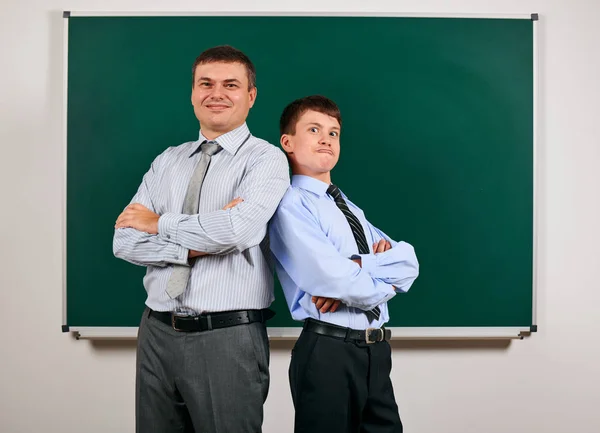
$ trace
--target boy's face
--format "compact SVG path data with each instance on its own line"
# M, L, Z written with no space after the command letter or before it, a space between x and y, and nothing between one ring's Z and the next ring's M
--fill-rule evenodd
M293 135L285 134L281 137L281 145L288 154L292 165L293 174L301 174L316 178L330 184L330 172L336 164L339 158L340 146L340 124L334 117L316 111L308 110L299 118Z

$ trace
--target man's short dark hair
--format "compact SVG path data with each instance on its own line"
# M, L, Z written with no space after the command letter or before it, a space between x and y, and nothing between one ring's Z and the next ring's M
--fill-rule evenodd
M247 56L241 51L229 45L223 45L210 48L201 53L196 59L192 68L192 88L195 84L195 74L197 66L202 64L218 62L231 63L239 63L245 66L246 68L248 80L248 91L256 87L256 73L255 68L248 56Z
M294 135L296 131L296 125L301 116L307 111L311 110L322 113L335 118L341 126L342 124L341 114L339 108L335 102L325 96L317 95L312 95L295 100L285 107L280 118L280 133L281 135L285 134Z

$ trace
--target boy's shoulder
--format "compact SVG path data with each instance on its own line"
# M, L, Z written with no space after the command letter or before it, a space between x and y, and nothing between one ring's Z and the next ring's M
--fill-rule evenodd
M285 209L302 208L312 213L316 212L317 205L316 201L318 198L315 194L300 187L292 184L287 189L278 207L278 211Z
M296 206L300 205L303 201L304 197L304 191L303 189L293 185L290 185L286 191L280 203L280 207L285 206L285 207L292 206Z

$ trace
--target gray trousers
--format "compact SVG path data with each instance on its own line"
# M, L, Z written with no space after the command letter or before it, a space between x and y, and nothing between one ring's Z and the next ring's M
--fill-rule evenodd
M202 332L180 332L158 320L148 316L150 310L146 309L139 327L136 374L136 432L141 433L173 433L177 432L214 433L260 433L263 419L263 405L267 396L269 384L269 343L264 323L255 323Z

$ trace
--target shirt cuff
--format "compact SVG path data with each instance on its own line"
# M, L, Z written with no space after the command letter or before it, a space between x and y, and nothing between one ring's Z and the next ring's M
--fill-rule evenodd
M169 263L181 265L189 265L188 258L189 250L177 244L173 243L169 243L164 253L163 261Z
M377 266L377 259L375 254L362 254L358 255L353 255L352 258L361 258L361 264L362 270L366 271L369 275L374 276L373 274Z
M163 240L168 242L177 243L177 231L179 222L186 216L172 213L165 213L159 217L158 226L158 236Z
M360 303L355 304L345 303L349 307L354 307L359 309L363 311L367 311L371 310L377 306L378 306L389 301L396 295L396 291L394 289L392 285L381 282L379 283L385 285L385 292L383 292L385 296L380 301L375 304L368 305L366 304L358 304Z

